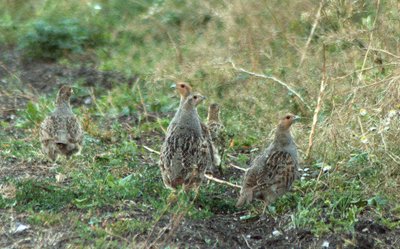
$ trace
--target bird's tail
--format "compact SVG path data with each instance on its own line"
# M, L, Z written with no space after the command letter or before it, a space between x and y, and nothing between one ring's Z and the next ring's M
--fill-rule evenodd
M68 144L68 135L66 131L58 131L56 136L55 143L58 144Z

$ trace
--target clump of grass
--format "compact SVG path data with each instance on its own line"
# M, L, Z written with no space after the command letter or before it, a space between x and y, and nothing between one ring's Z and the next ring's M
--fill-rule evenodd
M52 20L35 20L27 31L19 40L19 49L22 50L26 57L44 59L57 59L69 53L82 53L85 48L93 47L102 43L102 39L101 34L98 34L97 31L84 26L79 19L74 19L64 18L66 19Z

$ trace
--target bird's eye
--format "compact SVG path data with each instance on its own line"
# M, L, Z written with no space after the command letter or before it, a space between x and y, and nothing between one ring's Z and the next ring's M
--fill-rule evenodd
M286 116L286 119L290 119L291 117L290 116Z
M196 100L197 98L197 96L192 97Z
M183 84L179 86L181 86L181 88L185 88L185 86Z

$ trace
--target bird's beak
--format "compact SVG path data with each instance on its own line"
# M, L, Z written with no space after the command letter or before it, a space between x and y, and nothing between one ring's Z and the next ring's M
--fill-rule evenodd
M176 84L175 83L171 85L170 84L170 88L176 89Z
M206 96L202 96L203 101L204 100L208 98Z
M298 121L302 118L301 117L296 115L295 117L294 115L293 121Z

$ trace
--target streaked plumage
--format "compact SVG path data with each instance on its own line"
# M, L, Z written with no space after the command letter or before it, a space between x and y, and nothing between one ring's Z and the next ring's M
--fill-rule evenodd
M188 96L181 105L174 118L175 122L170 125L164 142L161 149L160 161L159 165L165 186L174 190L179 186L183 185L187 188L199 185L203 179L205 170L212 160L207 141L204 137L202 133L200 121L197 112L197 105L205 98L199 94L194 94Z
M210 132L211 138L219 156L219 158L222 159L226 150L228 141L228 135L224 125L223 124L220 119L220 108L218 104L214 103L210 105L208 110L207 125ZM220 159L220 163L218 166L221 168L220 164L221 164L221 160Z
M67 86L62 86L59 91L57 97L55 110L41 123L39 135L42 146L42 151L47 157L53 161L56 160L59 154L65 155L68 158L74 154L79 152L81 148L83 139L83 134L80 123L72 111L70 104L70 97L73 92L71 87Z
M200 117L198 115L198 118L200 121L201 128L202 132L202 136L206 139L208 146L207 146L209 151L212 156L213 154L212 159L210 164L208 167L208 171L209 171L214 174L218 171L217 169L221 162L221 159L211 137L211 135L209 129L207 125L201 121ZM184 82L179 82L175 84L175 86L180 96L180 105L177 112L176 113L169 126L167 132L173 127L175 126L176 122L176 117L179 116L181 108L183 104L192 91L192 88L188 83Z
M297 175L298 163L296 146L290 133L290 127L297 117L292 114L289 114L281 119L276 131L274 140L266 150L254 159L249 169L245 174L243 181L242 188L237 204L237 207L241 207L243 204L251 202L255 198L262 199L265 203L264 209L277 198L281 196L291 189L292 184Z

